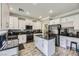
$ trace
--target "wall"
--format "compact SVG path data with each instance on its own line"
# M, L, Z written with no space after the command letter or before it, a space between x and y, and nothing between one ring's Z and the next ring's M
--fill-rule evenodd
M0 31L1 29L1 2L0 4Z

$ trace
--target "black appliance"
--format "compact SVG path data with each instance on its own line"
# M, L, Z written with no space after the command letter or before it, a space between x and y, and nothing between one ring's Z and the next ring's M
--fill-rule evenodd
M76 36L79 37L79 32L77 32Z
M32 30L32 26L28 25L26 25L26 29L28 30Z
M65 36L69 36L68 29L66 27L64 30L64 34Z
M59 23L57 26L58 33L56 37L55 44L56 46L60 46L60 37L61 25Z
M27 33L26 37L27 35L27 40L26 38L27 42L25 43L33 42L33 35L32 26L30 25L26 25L26 30L28 30Z
M55 29L51 29L53 28L51 27L55 28L56 31L57 30L58 33L57 34L53 33L55 36L55 44L56 46L60 46L60 38L61 26L60 24L55 24L57 25L51 25L49 26L50 28L49 30L52 32L51 30L53 30Z

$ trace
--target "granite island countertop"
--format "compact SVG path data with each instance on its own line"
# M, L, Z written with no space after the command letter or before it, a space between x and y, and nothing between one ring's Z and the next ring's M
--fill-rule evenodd
M42 35L34 35L44 39L49 40L56 38L54 37L56 36L49 36L51 37L45 36L45 37Z

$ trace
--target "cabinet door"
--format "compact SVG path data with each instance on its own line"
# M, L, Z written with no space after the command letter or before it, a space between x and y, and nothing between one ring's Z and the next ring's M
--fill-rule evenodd
M55 20L55 24L60 24L60 18L56 19Z
M18 47L16 47L14 48L1 51L0 52L0 56L9 56L18 55Z
M7 29L9 26L8 22L9 20L9 11L8 4L6 3L2 3L2 29Z
M19 43L21 44L22 43L26 43L26 35L18 35Z
M22 42L22 35L18 35L19 43L20 45Z
M38 37L39 38L38 41L38 47L42 52L42 49L43 39Z
M26 43L26 35L22 35L22 43Z
M48 44L47 40L43 40L42 51L45 55L48 55Z
M66 37L62 36L60 38L60 46L64 48L66 48Z
M9 28L12 29L18 29L18 17L12 16L10 16L9 23Z
M10 16L9 21L9 28L12 29L13 29L14 25L13 27L13 18L14 17Z
M34 36L34 42L36 47L38 47L38 37L36 36Z
M35 22L33 22L33 29L41 29L41 22L39 21Z
M19 19L19 29L25 29L25 20Z
M18 29L18 17L13 17L13 27L14 29Z
M50 22L50 26L51 25L55 24L55 20L51 20Z
M79 14L77 15L75 15L74 18L74 28L75 30L79 30Z

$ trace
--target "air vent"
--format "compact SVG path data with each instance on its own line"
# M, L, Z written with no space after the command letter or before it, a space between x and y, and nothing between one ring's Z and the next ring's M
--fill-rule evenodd
M19 8L20 13L21 12L23 12L25 11L21 8Z

